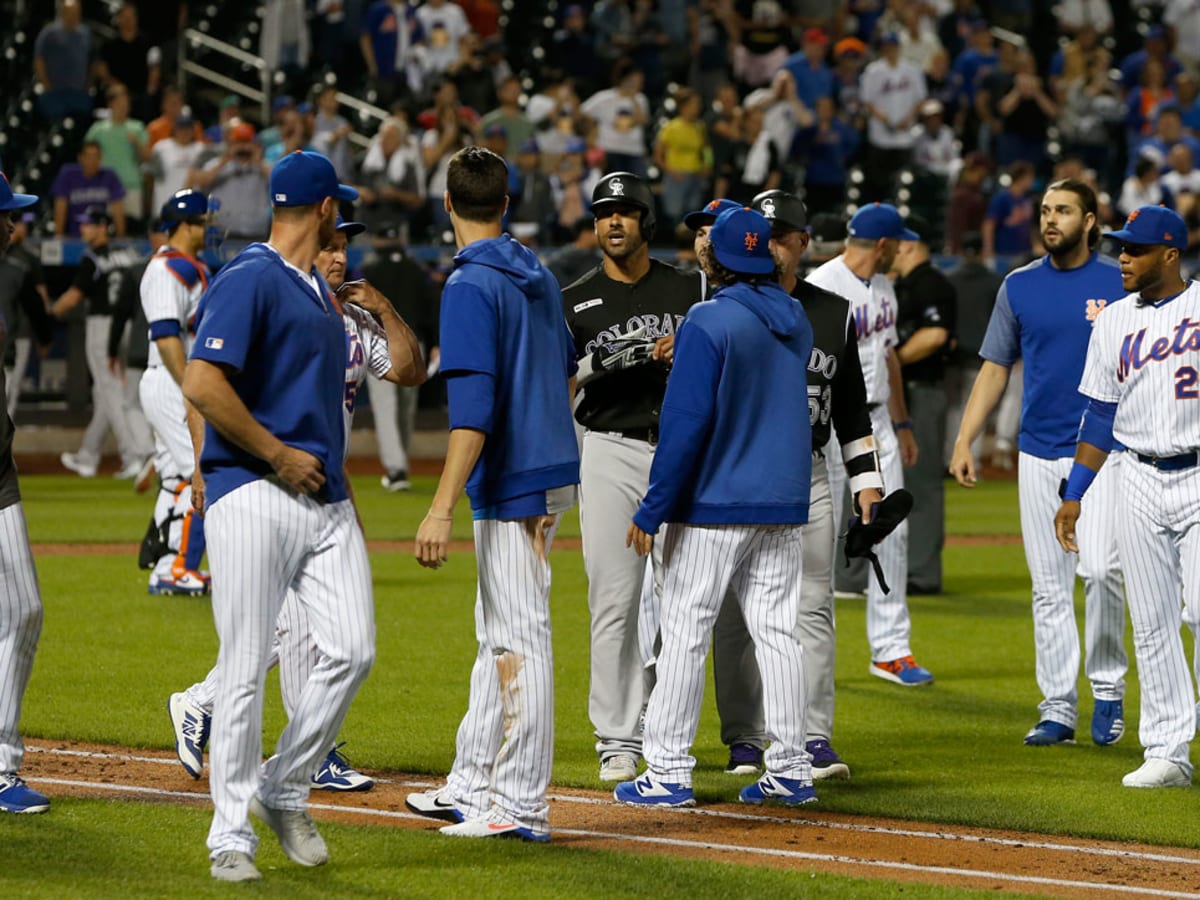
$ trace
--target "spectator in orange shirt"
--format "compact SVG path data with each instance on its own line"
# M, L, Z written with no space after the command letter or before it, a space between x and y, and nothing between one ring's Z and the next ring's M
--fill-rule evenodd
M146 128L149 138L149 144L151 148L158 142L174 135L175 124L183 114L184 106L183 94L179 87L173 84L169 84L163 87L160 110L161 115L147 124ZM196 141L204 142L204 128L199 122L192 122Z

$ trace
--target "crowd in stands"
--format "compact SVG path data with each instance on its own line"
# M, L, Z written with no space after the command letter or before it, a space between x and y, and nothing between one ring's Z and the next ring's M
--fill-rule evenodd
M184 96L173 81L174 36L192 11L183 3L98 4L111 17L112 37L101 42L83 22L81 0L60 0L58 17L35 37L38 110L48 121L75 115L87 124L78 160L64 165L52 182L54 233L74 235L77 210L109 204L117 235L144 233L162 199L183 186L199 187L219 199L221 225L232 238L261 238L267 227L266 180L270 166L290 149L315 148L331 156L342 178L359 186L363 199L355 214L379 232L425 243L448 226L441 202L447 158L465 144L484 143L511 161L510 229L522 239L545 247L571 244L588 210L591 186L604 171L629 170L652 178L664 218L673 223L715 195L745 202L761 190L782 186L803 195L814 212L848 213L865 201L892 200L932 222L935 252L958 253L963 234L982 233L985 257L1021 259L1034 250L1037 189L1051 178L1077 174L1097 186L1109 226L1141 203L1162 203L1178 209L1199 232L1200 101L1195 80L1200 59L1200 4L1194 0L1065 0L1051 5L1025 0L604 0L544 5L544 37L531 56L519 52L512 20L519 3L490 0L264 0L257 49L284 87L265 122L237 97ZM383 120L355 115L337 100L342 90L388 111ZM154 31L143 18L153 7Z

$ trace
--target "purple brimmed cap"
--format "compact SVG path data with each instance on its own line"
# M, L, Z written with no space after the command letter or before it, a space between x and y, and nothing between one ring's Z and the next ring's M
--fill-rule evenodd
M353 187L339 183L335 169L328 158L318 152L297 150L281 158L270 173L270 194L272 205L278 207L305 206L318 203L327 197L346 202L356 201L360 195Z

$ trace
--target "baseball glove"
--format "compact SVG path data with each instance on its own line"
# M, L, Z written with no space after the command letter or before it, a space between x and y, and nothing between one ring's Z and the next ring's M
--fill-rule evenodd
M866 558L871 562L880 586L885 594L890 591L874 548L890 534L909 514L914 503L912 494L905 489L899 489L887 495L873 510L871 521L865 525L858 515L853 516L845 536L845 555L848 563L853 558Z

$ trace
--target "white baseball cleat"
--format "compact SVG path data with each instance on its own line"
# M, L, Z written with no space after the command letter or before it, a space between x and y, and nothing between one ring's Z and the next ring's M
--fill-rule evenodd
M227 882L240 882L261 880L262 876L250 855L240 851L222 851L213 859L211 867L211 874L214 879Z
M97 472L97 463L86 463L80 460L79 455L75 453L65 452L60 455L60 460L63 466L69 470L84 478L92 478L96 476Z
M1122 786L1135 788L1187 787L1191 785L1191 777L1177 764L1161 758L1149 758L1140 767L1122 778Z
M634 755L626 753L615 753L603 759L600 764L599 773L599 781L604 782L618 782L634 780L637 776L637 759Z
M327 847L308 812L304 810L282 810L266 806L256 796L250 802L250 812L269 826L275 833L285 854L294 862L303 866L319 866L328 862L329 856Z

